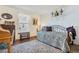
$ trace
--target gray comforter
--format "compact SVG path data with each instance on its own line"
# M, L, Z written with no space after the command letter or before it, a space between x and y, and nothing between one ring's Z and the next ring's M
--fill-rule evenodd
M64 52L69 52L70 50L70 48L68 44L66 38L67 40L67 32L65 28L59 25L52 25L51 28L52 26L52 31L46 31L46 28L44 26L43 30L39 31L37 34L37 36L38 40L42 42L51 46L52 46L56 47L60 49Z

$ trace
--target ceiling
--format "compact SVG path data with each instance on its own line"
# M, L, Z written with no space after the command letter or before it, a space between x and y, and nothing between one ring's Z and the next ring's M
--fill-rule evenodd
M63 5L10 5L8 6L14 8L19 9L25 11L29 11L33 13L40 14L40 15L47 14L52 13L50 12L54 11L58 9L60 9L67 6Z

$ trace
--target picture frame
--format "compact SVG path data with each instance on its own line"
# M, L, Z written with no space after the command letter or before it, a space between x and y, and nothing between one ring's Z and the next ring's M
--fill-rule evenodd
M1 17L5 19L12 19L14 17L10 14L8 13L5 13L1 14Z
M34 18L33 21L33 25L37 25L38 20Z

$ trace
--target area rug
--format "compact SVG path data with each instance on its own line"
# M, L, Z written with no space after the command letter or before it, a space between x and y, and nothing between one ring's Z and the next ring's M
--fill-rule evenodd
M62 51L54 47L52 47L39 41L35 40L32 41L19 44L13 46L13 49L12 53L61 53ZM5 50L0 50L0 53L7 53L7 49L3 49Z

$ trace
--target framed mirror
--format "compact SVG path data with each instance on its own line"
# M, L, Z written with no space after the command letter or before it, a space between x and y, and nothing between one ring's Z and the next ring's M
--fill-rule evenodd
M7 13L3 13L1 16L2 18L7 19L12 19L13 17L11 14Z

